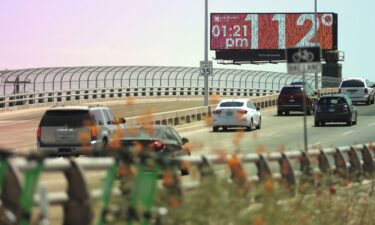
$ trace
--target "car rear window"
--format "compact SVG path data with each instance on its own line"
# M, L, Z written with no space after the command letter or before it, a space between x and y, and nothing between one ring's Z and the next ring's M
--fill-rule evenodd
M89 113L87 110L47 110L43 116L41 121L40 126L59 126L78 127L84 125L85 123L89 123L91 121Z
M346 80L342 82L341 87L365 87L364 82L360 80Z
M163 134L163 130L159 128L155 127L128 127L124 129L124 133L123 137L126 138L161 138Z
M331 105L342 104L346 103L346 100L344 98L340 97L322 97L324 98L320 98L318 104L321 105Z
M221 107L242 107L244 104L244 102L224 102L219 105Z
M303 94L303 92L302 87L285 87L281 90L280 94Z

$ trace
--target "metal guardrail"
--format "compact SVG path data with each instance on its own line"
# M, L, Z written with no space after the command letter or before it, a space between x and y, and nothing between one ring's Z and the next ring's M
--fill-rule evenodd
M112 88L100 89L78 90L60 91L41 93L8 95L0 97L0 111L4 111L12 109L19 109L25 107L54 105L58 103L62 104L67 103L71 104L78 103L109 100L118 100L125 99L129 97L145 98L172 97L195 97L204 95L204 88L189 88L177 87L149 88L143 87L145 88L122 88L116 89ZM228 88L209 88L209 95L215 95L223 97L241 97L264 96L279 92L277 91L262 89L250 89ZM338 88L326 88L318 90L318 96L322 94L337 92Z
M201 181L215 174L215 167L221 165L228 166L231 172L231 179L242 188L247 182L261 183L270 181L279 183L292 193L296 193L297 185L305 184L314 187L324 184L334 185L343 180L350 182L360 182L366 179L374 179L375 171L375 146L370 144L357 145L323 149L311 149L307 152L300 151L231 155L186 156L173 159L160 158L156 155L142 155L142 151L138 156L147 158L149 160L140 160L140 164L145 166L153 159L152 165L159 164L161 170L149 166L148 172L142 174L140 170L146 167L138 166L138 175L145 176L141 179L150 179L150 173L156 173L173 168L177 170L182 164L197 168L200 174ZM77 158L63 158L58 160L45 158L24 158L2 157L3 162L8 168L6 173L2 173L0 177L3 182L1 195L2 207L14 213L17 223L29 220L33 200L35 205L39 205L41 200L35 193L35 188L39 178L38 174L43 172L63 172L68 183L68 188L67 192L48 193L45 197L49 205L62 205L64 210L64 224L76 225L92 224L93 220L93 207L92 200L100 196L105 200L103 215L110 213L107 208L113 191L124 194L120 188L113 187L113 180L107 180L108 176L113 178L120 166L119 161L125 162L121 166L133 164L120 154L115 157ZM88 190L88 181L83 174L89 170L102 170L107 171L107 176L104 182L103 191L93 190ZM178 195L188 188L176 180L175 183L164 184L164 188ZM155 191L150 185L146 187L141 183L132 191L142 189L143 195L148 195L152 197ZM255 171L246 170L245 164L254 164ZM141 215L143 220L151 220L151 214ZM25 196L31 202L30 209L25 206ZM137 218L125 212L132 220ZM104 219L98 224L106 224ZM33 171L33 179L29 178ZM152 205L152 199L147 203ZM160 173L164 176L169 173ZM26 188L29 192L25 193Z
M176 87L172 88L168 87L154 88L121 88L117 89L111 88L102 89L78 90L61 91L41 93L8 95L0 97L0 110L15 107L30 106L53 105L57 103L71 103L69 104L77 103L110 100L118 100L125 99L129 97L135 97L139 98L146 97L150 98L167 97L195 97L204 95L204 88L190 88ZM209 93L211 95L217 95L225 97L228 96L244 97L253 96L263 96L274 93L277 93L278 91L259 89L217 88L210 88Z

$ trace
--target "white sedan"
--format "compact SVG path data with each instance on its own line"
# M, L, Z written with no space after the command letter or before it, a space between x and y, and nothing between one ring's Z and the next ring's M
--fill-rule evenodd
M230 100L224 100L220 101L216 108L212 111L213 125L213 132L217 132L221 126L224 131L231 127L245 127L249 131L256 129L261 129L261 116L260 109L257 107L250 101L246 99L232 99Z

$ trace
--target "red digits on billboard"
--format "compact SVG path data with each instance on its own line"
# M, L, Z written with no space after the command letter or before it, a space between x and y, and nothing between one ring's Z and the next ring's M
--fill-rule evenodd
M215 13L211 15L211 50L236 49L283 49L293 47L306 47L315 45L315 18L313 13L284 13L278 14L262 13L258 14L246 13ZM317 28L318 42L322 49L333 49L333 28L334 18L332 13L319 13L317 17L318 18L316 26Z

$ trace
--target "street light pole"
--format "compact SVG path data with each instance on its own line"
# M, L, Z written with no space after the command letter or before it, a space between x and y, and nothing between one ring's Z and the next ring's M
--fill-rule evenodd
M318 21L317 14L317 0L314 0L315 4L314 5L314 19L315 17L314 29L315 33L314 34L315 46L319 45L318 44L317 35L317 25ZM318 87L318 73L315 73L315 88L317 91Z
M204 30L205 36L204 54L204 59L206 66L208 62L208 0L205 0L205 27L204 25L205 32ZM210 75L205 73L204 76L204 106L208 106L208 76Z

